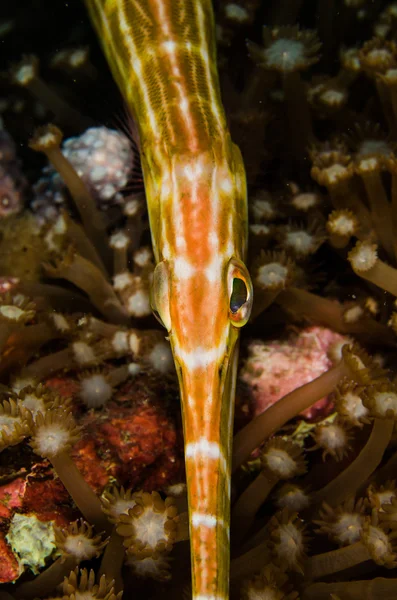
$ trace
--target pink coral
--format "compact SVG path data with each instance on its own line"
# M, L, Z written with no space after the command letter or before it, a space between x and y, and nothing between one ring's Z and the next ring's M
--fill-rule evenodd
M331 350L348 340L343 336L323 327L310 327L298 332L290 333L288 337L270 342L252 341L248 347L249 355L243 367L240 378L249 385L254 401L254 416L260 414L288 393L318 377L332 366L333 362L331 356ZM330 413L330 403L328 398L323 398L301 414L309 420L316 420L319 416Z

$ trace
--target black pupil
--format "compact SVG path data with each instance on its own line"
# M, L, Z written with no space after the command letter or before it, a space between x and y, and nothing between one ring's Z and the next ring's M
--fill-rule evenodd
M232 313L236 313L247 300L247 289L245 284L243 280L238 278L233 278L233 284L232 291L230 299L230 309Z

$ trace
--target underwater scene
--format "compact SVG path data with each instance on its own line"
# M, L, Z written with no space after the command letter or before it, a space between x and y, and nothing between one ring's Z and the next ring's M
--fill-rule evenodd
M0 5L0 600L397 600L397 2L378 0L4 0Z

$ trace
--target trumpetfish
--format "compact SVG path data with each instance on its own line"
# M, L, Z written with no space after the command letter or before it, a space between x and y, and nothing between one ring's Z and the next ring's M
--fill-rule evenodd
M212 0L85 0L115 80L138 126L141 158L155 261L152 289L152 308L167 330L180 386L184 435L185 461L188 496L192 577L192 595L195 600L222 600L229 597L229 552L231 453L239 328L248 321L252 303L252 285L244 260L247 242L247 205L245 172L241 153L231 139L222 105L217 71Z

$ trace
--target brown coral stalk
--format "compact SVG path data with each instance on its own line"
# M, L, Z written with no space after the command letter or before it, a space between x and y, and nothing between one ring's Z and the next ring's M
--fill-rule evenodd
M385 83L380 77L376 77L375 83L380 103L386 120L390 130L393 134L394 138L396 134L396 123L395 118L397 118L397 114L396 111L397 107L396 103L392 101L393 94L389 94L388 86Z
M384 290L397 297L397 270L384 262L377 257L377 247L372 245L363 243L361 246L359 242L349 254L348 258L356 274ZM367 248L375 253L371 259L366 265L359 263L366 258L361 250L366 251Z
M22 344L29 346L33 345L38 347L48 342L48 341L63 337L61 332L58 332L46 323L40 323L36 325L31 325L23 328L23 330L16 332L13 338L13 342L15 345Z
M290 130L291 141L290 141L294 154L302 160L307 153L307 149L308 145L314 142L314 137L310 113L306 95L305 83L303 82L299 72L293 71L288 73L283 74L282 79L286 108Z
M260 571L265 565L272 561L272 555L269 549L269 543L266 539L266 541L253 548L247 552L231 561L230 577L232 582L240 580Z
M281 291L279 295L276 299L276 302L285 309L299 315L304 315L313 319L316 323L320 323L326 325L335 331L346 332L346 326L342 318L342 312L340 304L336 301L321 297L305 290L292 287L284 291Z
M87 236L83 227L77 223L64 211L63 215L67 228L67 234L78 253L92 263L106 275L106 270L101 258L98 253L95 247Z
M269 22L274 26L285 26L290 24L296 22L300 11L303 0L293 0L292 2L289 0L280 0L280 2L274 3L269 7L271 11Z
M17 324L7 324L3 323L1 324L0 325L0 355L3 350L11 334L16 330L20 328L21 328L21 326Z
M116 593L123 589L122 570L125 554L125 549L123 543L123 539L117 532L115 527L114 527L110 536L109 540L102 558L100 568L98 574L98 581L102 575L105 575L108 580L113 580Z
M393 241L394 257L397 262L397 170L395 173L393 168L391 172L392 179L391 188L391 216L393 235Z
M371 215L375 230L380 241L390 259L394 256L392 223L390 206L381 177L381 173L377 170L365 171L361 169L360 174L364 184L371 209Z
M63 369L71 369L75 364L72 352L69 348L67 348L45 356L37 360L30 364L22 370L21 375L24 378L33 378L40 381L57 371Z
M60 557L38 576L34 579L20 585L14 593L14 597L18 600L30 600L39 596L41 597L45 597L51 593L57 585L61 583L64 577L68 575L79 564L79 560L73 556L67 557Z
M83 181L78 175L74 167L63 154L61 150L60 145L62 138L62 132L52 124L46 127L38 130L30 142L30 147L37 151L43 152L51 163L61 176L65 183L80 214L85 230L107 267L108 266L110 255L107 240L105 223L102 215L96 206L95 201L89 190Z
M279 480L278 476L267 471L262 471L250 485L246 488L237 501L233 508L232 515L232 527L238 536L238 544L242 540L253 522L256 514L260 507L265 501ZM233 543L236 543L236 534L234 534Z
M393 419L384 419L376 418L374 422L370 436L367 442L355 460L343 471L328 484L324 487L311 495L312 503L320 505L324 500L331 506L335 506L339 504L355 493L360 486L375 470L381 461L384 453L390 441L394 425Z
M321 398L328 395L344 377L349 375L349 371L343 359L338 365L332 368L311 382L300 387L285 396L259 416L255 418L234 437L233 469L237 468L249 457L250 453L273 433L289 420Z
M25 88L54 115L57 122L62 125L70 127L74 129L79 128L83 130L92 125L92 121L86 117L83 117L79 111L71 106L49 86L45 82L39 75L39 62L36 56L25 56L19 65L14 66L12 73L14 83Z
M365 599L376 600L393 600L397 595L397 579L389 579L377 577L371 580L353 581L347 581L327 583L316 583L306 588L302 596L302 600L328 600L334 597L345 597L354 600L361 600Z
M45 270L48 275L55 278L62 278L66 279L87 293L93 305L106 317L112 322L122 324L126 324L130 321L127 313L121 305L111 285L107 281L101 271L89 261L81 256L77 253L72 251L60 264L55 267L49 264L44 265Z
M352 545L311 557L307 560L306 567L306 571L310 579L318 579L323 577L352 567L371 559L371 554L365 545L361 542L357 542Z
M88 299L84 296L73 290L73 291L63 288L60 286L28 281L17 283L17 290L33 299L38 308L46 309L50 308L68 312L90 312L90 304Z
M396 477L397 469L397 450L390 457L381 468L376 471L373 475L369 481L365 482L365 487L368 487L369 484L374 484L379 485L383 482L387 481L392 480Z
M360 335L360 339L364 340L368 342L376 340L381 336L385 343L394 343L394 337L386 326L371 318L365 315L356 322L346 323L343 317L344 311L343 306L336 300L325 298L312 293L305 290L291 287L285 290L281 291L275 300L280 306L298 316L302 316L314 322L322 324L340 333Z
M110 532L111 526L103 512L100 501L90 486L86 481L67 452L62 452L49 458L60 479L86 520L93 525L100 531L105 531Z

